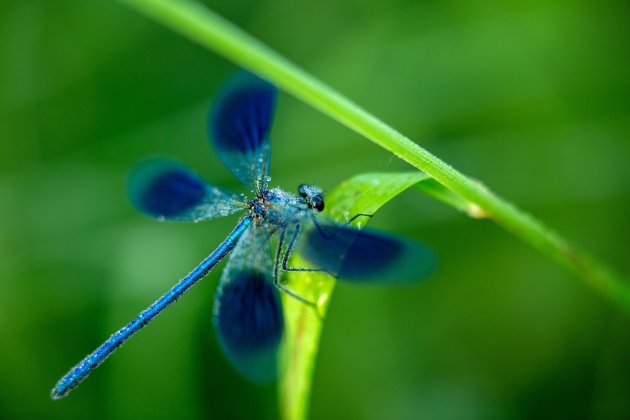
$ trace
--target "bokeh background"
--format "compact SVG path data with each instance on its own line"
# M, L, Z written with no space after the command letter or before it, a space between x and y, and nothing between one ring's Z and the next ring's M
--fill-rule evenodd
M157 223L133 211L126 198L125 177L136 162L153 155L175 156L216 184L239 190L239 185L210 149L205 134L206 112L216 90L234 69L233 65L115 2L7 0L0 3L0 418L5 419L270 419L278 417L276 389L249 384L233 371L219 350L211 324L212 299L220 268L115 355L67 399L52 403L48 392L60 375L191 269L229 233L237 218L190 225ZM443 1L287 1L219 0L205 3L347 95L454 166L480 180L625 273L630 273L630 166L630 4L627 0ZM440 255L440 271L427 282L400 289L339 284L331 305L315 376L311 415L312 419L630 419L630 317L554 264L489 221L475 221L412 191L389 203L373 220L372 225L426 241ZM329 190L343 180L360 172L409 170L407 165L345 128L282 93L273 132L272 183L293 191L299 182L314 182Z

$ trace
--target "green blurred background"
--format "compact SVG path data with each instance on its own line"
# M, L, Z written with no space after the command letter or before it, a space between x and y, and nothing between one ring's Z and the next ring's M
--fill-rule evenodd
M7 0L0 3L0 419L112 419L277 418L276 388L252 385L233 372L218 348L211 324L212 298L220 268L115 355L67 399L52 403L48 392L60 375L193 267L221 241L235 223L235 218L199 224L161 224L137 214L127 202L125 177L136 162L152 155L175 156L218 185L241 188L206 143L205 118L212 95L234 69L233 65L115 2ZM482 181L622 271L630 274L627 250L630 233L630 3L626 0L540 0L508 5L501 1L268 1L226 0L205 3L327 82L462 171ZM630 419L630 318L548 260L489 221L472 220L414 192L407 192L381 210L372 225L426 241L440 254L440 271L427 282L404 288L363 287L340 284L331 305L315 376L311 414L313 419ZM293 191L300 182L314 182L329 190L343 180L360 172L409 170L408 166L359 136L282 93L273 132L272 183Z

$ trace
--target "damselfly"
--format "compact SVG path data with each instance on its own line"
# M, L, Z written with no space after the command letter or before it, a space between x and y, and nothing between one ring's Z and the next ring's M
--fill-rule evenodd
M222 349L237 369L254 381L273 381L278 371L277 355L284 328L283 312L278 290L312 306L316 305L291 290L290 286L282 282L281 273L291 271L322 271L340 279L362 282L375 281L384 282L409 281L425 277L434 267L433 253L421 244L370 230L360 230L322 218L320 214L324 209L324 195L319 187L303 184L298 187L298 196L276 188L269 188L270 144L269 135L277 94L275 86L247 73L238 73L224 89L209 119L209 129L211 140L221 159L243 184L250 187L253 197L248 198L206 183L194 173L175 161L162 159L151 160L139 166L131 175L129 192L133 205L144 213L162 220L177 221L202 221L245 211L245 215L222 243L187 276L75 366L56 384L51 393L53 399L63 398L122 344L181 296L227 255L231 254L220 280L215 299L213 319ZM290 267L290 258L295 250L309 263L309 267Z

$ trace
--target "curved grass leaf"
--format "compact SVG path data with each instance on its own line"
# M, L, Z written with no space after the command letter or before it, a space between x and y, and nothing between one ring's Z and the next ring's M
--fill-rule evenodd
M281 410L284 418L288 420L297 420L306 418L314 366L321 332L327 309L335 283L334 279L326 274L318 273L290 273L288 280L292 290L318 304L319 314L309 307L288 296L283 296L286 325L285 345L283 357L284 364L280 381ZM326 213L336 220L344 223L354 215L361 213L374 214L385 204L402 192L414 186L420 190L460 210L467 210L467 204L456 196L451 196L448 190L442 191L431 178L421 172L407 172L403 173L374 173L359 175L344 182L328 195ZM353 223L360 228L365 222L365 218L357 218ZM297 258L293 265L307 265Z

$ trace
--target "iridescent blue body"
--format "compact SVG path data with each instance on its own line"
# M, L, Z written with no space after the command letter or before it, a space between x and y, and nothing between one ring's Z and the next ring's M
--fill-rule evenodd
M232 250L243 233L251 223L251 218L245 217L228 236L223 243L182 280L125 326L115 333L94 351L75 366L56 384L52 391L53 400L63 397L75 387L96 368L112 353L129 338L147 324L167 307L174 302L199 280L205 276L208 272Z
M142 212L159 220L180 221L198 221L221 217L245 210L246 214L222 243L192 271L171 289L81 361L59 380L51 392L52 399L63 398L121 345L181 296L202 278L221 260L230 254L216 293L213 318L221 346L228 358L240 372L254 381L265 382L276 378L278 351L283 336L284 322L278 291L284 292L308 305L317 306L296 293L280 281L281 273L288 271L323 271L341 279L359 282L377 281L386 283L411 281L427 276L435 264L433 254L421 244L375 231L360 230L324 219L319 215L324 209L323 190L311 185L299 185L297 196L277 188L269 189L270 132L276 93L274 86L247 73L240 73L227 85L210 117L209 126L210 136L221 159L244 184L250 187L255 196L247 201L243 196L208 184L180 163L166 159L155 159L138 166L130 177L129 192L132 204ZM289 261L293 251L299 251L312 266L306 267L289 267ZM273 237L277 238L274 254L269 240Z

